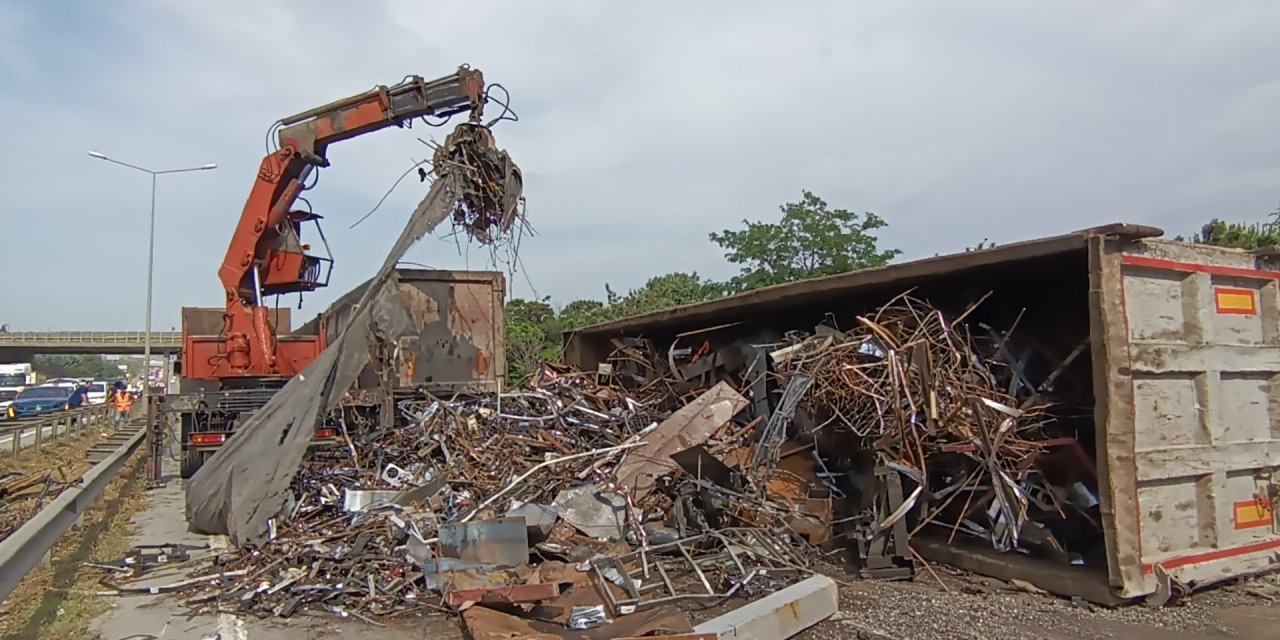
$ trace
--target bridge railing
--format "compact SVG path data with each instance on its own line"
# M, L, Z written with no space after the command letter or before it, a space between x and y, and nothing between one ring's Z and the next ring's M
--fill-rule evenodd
M0 347L36 347L93 345L98 346L137 346L145 343L145 332L136 331L128 332L43 332L23 331L21 332L0 332ZM151 332L151 341L153 345L178 346L181 342L181 332Z

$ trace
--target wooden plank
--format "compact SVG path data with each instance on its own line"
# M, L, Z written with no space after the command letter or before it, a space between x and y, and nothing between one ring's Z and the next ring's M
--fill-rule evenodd
M832 579L821 575L816 575L698 625L693 629L696 634L714 634L719 640L738 639L742 640L768 638L774 640L779 640L792 637L838 612L839 608L837 585Z

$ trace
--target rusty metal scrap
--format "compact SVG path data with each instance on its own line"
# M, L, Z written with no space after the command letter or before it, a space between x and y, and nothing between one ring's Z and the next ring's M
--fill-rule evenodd
M453 224L481 243L496 243L509 232L519 216L518 204L522 195L522 182L521 173L506 152L496 148L491 131L487 127L474 123L462 123L433 152L432 173L444 183L445 195L454 203L450 212Z
M971 319L992 293L965 307L944 310L906 293L858 315L826 314L818 326L786 326L775 318L768 325L736 322L684 333L665 341L659 336L613 338L614 351L600 365L597 376L645 396L652 406L678 406L716 382L734 385L751 403L741 419L710 435L704 445L671 456L691 478L671 491L681 532L699 532L726 526L783 526L830 550L835 545L854 547L862 576L910 577L914 563L905 539L925 530L982 537L1000 551L1038 549L1074 565L1099 544L1095 464L1075 437L1086 425L1078 418L1062 419L1082 404L1076 395L1064 400L1059 388L1088 344L1056 340L1039 344L1015 336L1020 314L1004 329Z
M984 488L993 523L984 531L996 548L1006 551L1017 546L1027 518L1026 472L1034 456L1044 450L1047 404L1030 404L1037 396L1015 397L997 381L996 363L980 355L966 325L916 299L904 295L870 315L859 316L855 328L805 337L771 354L781 376L812 376L814 388L802 402L818 423L814 430L835 429L854 435L862 446L877 452L882 463L914 480L915 488L895 513L884 513L876 529L885 530L914 507L927 489L935 488L942 505L930 508L922 520L929 521L949 505L944 496L970 495L975 488Z
M286 617L304 612L327 612L374 621L390 616L465 609L470 606L576 600L578 607L609 605L609 624L593 618L602 628L625 624L629 613L691 598L720 599L789 584L808 571L803 542L785 528L714 531L703 525L676 529L679 486L693 486L672 456L694 445L723 441L712 436L742 430L732 419L748 402L729 386L720 385L674 413L662 413L620 389L597 383L592 376L547 366L517 391L497 395L404 398L396 404L397 422L388 428L363 410L344 406L329 417L342 437L317 446L294 478L287 516L272 521L269 541L217 560L214 573L226 579L192 583L191 607ZM595 577L628 575L623 592L602 599L592 584ZM545 573L559 559L573 564ZM558 625L569 625L569 608ZM581 611L575 624L587 624ZM765 506L781 513L786 506Z

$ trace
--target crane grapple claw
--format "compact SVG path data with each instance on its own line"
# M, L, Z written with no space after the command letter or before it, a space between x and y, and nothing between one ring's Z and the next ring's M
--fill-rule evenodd
M507 237L519 216L519 204L522 197L522 175L506 152L496 147L491 131L483 125L469 122L459 125L434 152L432 164L437 180L444 181L445 193L454 203L450 213L454 226L482 244L496 243Z

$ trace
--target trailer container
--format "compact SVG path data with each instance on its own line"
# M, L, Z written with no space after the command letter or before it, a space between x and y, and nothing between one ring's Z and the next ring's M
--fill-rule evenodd
M1089 410L1082 412L1077 436L1096 468L1105 558L1092 567L1046 566L1027 556L965 545L921 540L922 554L1000 577L1024 579L1053 592L1111 604L1141 597L1163 601L1180 591L1280 567L1280 527L1276 509L1280 486L1280 272L1274 247L1252 252L1161 240L1159 228L1117 224L1064 235L779 286L581 329L566 338L567 361L589 371L606 361L619 338L644 336L661 348L683 333L713 329L766 339L787 330L813 326L831 313L866 312L907 290L940 306L992 295L966 320L972 326L1012 326L1021 339L1060 354L1085 345L1055 389L1058 398Z
M370 354L370 361L345 400L345 405L388 426L395 420L394 401L421 390L442 395L457 392L492 392L498 390L506 372L503 337L505 281L502 273L486 272L398 269L396 273L399 297L415 327L384 352ZM181 477L189 478L233 435L237 424L265 405L288 380L283 378L271 380L255 379L253 387L221 388L208 381L182 379L182 393L165 396L163 412L177 419L182 450ZM294 336L322 336L321 345L331 344L353 314L368 282L340 297L328 309L290 334ZM184 334L197 336L217 329L221 324L203 309L184 309ZM316 440L335 440L335 429L317 424ZM286 309L272 317L277 327L288 327L290 319Z

